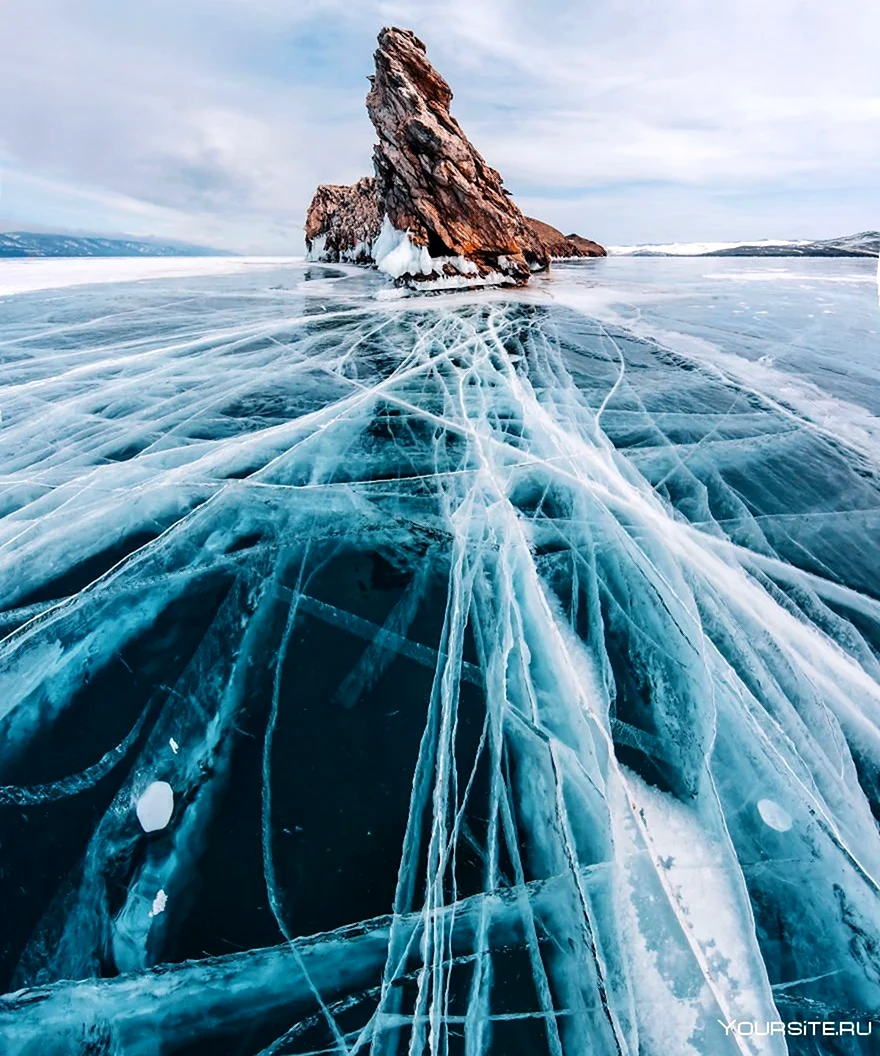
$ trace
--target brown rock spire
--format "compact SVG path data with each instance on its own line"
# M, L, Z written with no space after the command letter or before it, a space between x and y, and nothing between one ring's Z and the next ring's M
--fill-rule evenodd
M500 174L486 163L449 112L452 90L427 60L425 47L411 31L393 28L382 29L375 54L376 72L367 100L367 110L380 138L373 155L379 200L391 225L399 231L408 231L414 244L426 247L431 257L461 257L475 264L481 276L497 272L520 284L528 280L531 267L547 267L548 257L529 230L522 214L505 191Z
M532 271L546 269L552 256L605 255L602 247L578 236L565 236L550 226L523 216L503 186L500 174L485 162L449 111L453 92L429 62L424 44L409 30L385 27L380 33L366 106L379 138L373 152L375 179L365 177L352 186L321 185L313 198L306 225L307 250L312 259L374 263L400 283L439 287L526 283Z

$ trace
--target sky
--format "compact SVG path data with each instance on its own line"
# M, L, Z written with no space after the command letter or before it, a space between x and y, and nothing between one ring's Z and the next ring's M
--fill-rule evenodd
M453 112L486 160L500 171L523 212L608 244L680 241L831 237L880 227L880 4L872 0L241 0L2 0L4 44L0 75L0 229L114 233L200 243L244 253L301 253L304 214L318 182L350 182L371 171L373 133L364 105L376 34L384 24L410 27L426 42L429 58L454 89Z

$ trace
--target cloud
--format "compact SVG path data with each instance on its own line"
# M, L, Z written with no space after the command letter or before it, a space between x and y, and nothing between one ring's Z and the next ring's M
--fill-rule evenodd
M427 42L430 56L455 90L454 113L524 206L550 220L612 242L769 235L818 235L880 225L880 69L873 54L880 31L880 8L871 0L738 0L605 1L602 5L573 0L364 0L358 4L326 0L160 0L131 5L107 0L30 0L4 11L6 47L0 75L0 156L7 176L0 209L20 226L67 219L76 226L215 242L246 251L299 251L304 210L317 182L352 180L369 170L372 130L362 106L376 30L384 23L409 25Z

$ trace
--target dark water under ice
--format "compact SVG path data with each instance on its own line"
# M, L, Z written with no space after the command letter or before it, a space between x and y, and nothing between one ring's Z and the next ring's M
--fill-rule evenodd
M875 263L866 260L613 260L563 265L523 294L394 298L371 273L299 264L231 276L114 284L16 295L0 301L0 986L0 1052L25 1056L281 1056L305 1053L710 1056L744 1053L873 1053L879 1037L754 1037L720 1024L850 1020L880 1033L880 476L880 326ZM146 833L143 823L160 781L170 786L174 809Z

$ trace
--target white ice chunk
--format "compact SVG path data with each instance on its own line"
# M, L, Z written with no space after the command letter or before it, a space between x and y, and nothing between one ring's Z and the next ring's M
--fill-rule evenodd
M389 219L385 216L382 229L373 247L373 253L377 268L396 280L404 276L435 276L431 284L419 284L419 288L432 289L444 289L478 285L498 285L512 280L496 272L480 278L479 270L474 262L460 255L432 256L426 246L419 246L412 239L408 231L401 231L393 227ZM446 273L447 266L454 271L454 276Z
M167 896L164 890L160 889L153 900L152 907L149 913L149 917L152 918L159 915L164 912L167 904Z
M321 234L312 239L306 254L306 260L311 261L325 261L326 234Z
M316 236L311 242L306 254L306 260L310 262L337 263L369 263L374 257L372 240L367 239L358 241L353 247L328 250L327 245L327 233Z
M170 820L173 810L174 797L172 787L166 781L155 781L150 784L137 801L136 808L137 817L145 832L157 831L165 828Z
M169 739L169 745L172 751L176 755L179 751L179 745L173 737Z
M382 229L374 247L377 268L395 279L407 274L413 275L422 274L429 275L433 270L431 258L426 247L416 245L411 238L408 231L400 231L394 228L389 219L384 217Z

